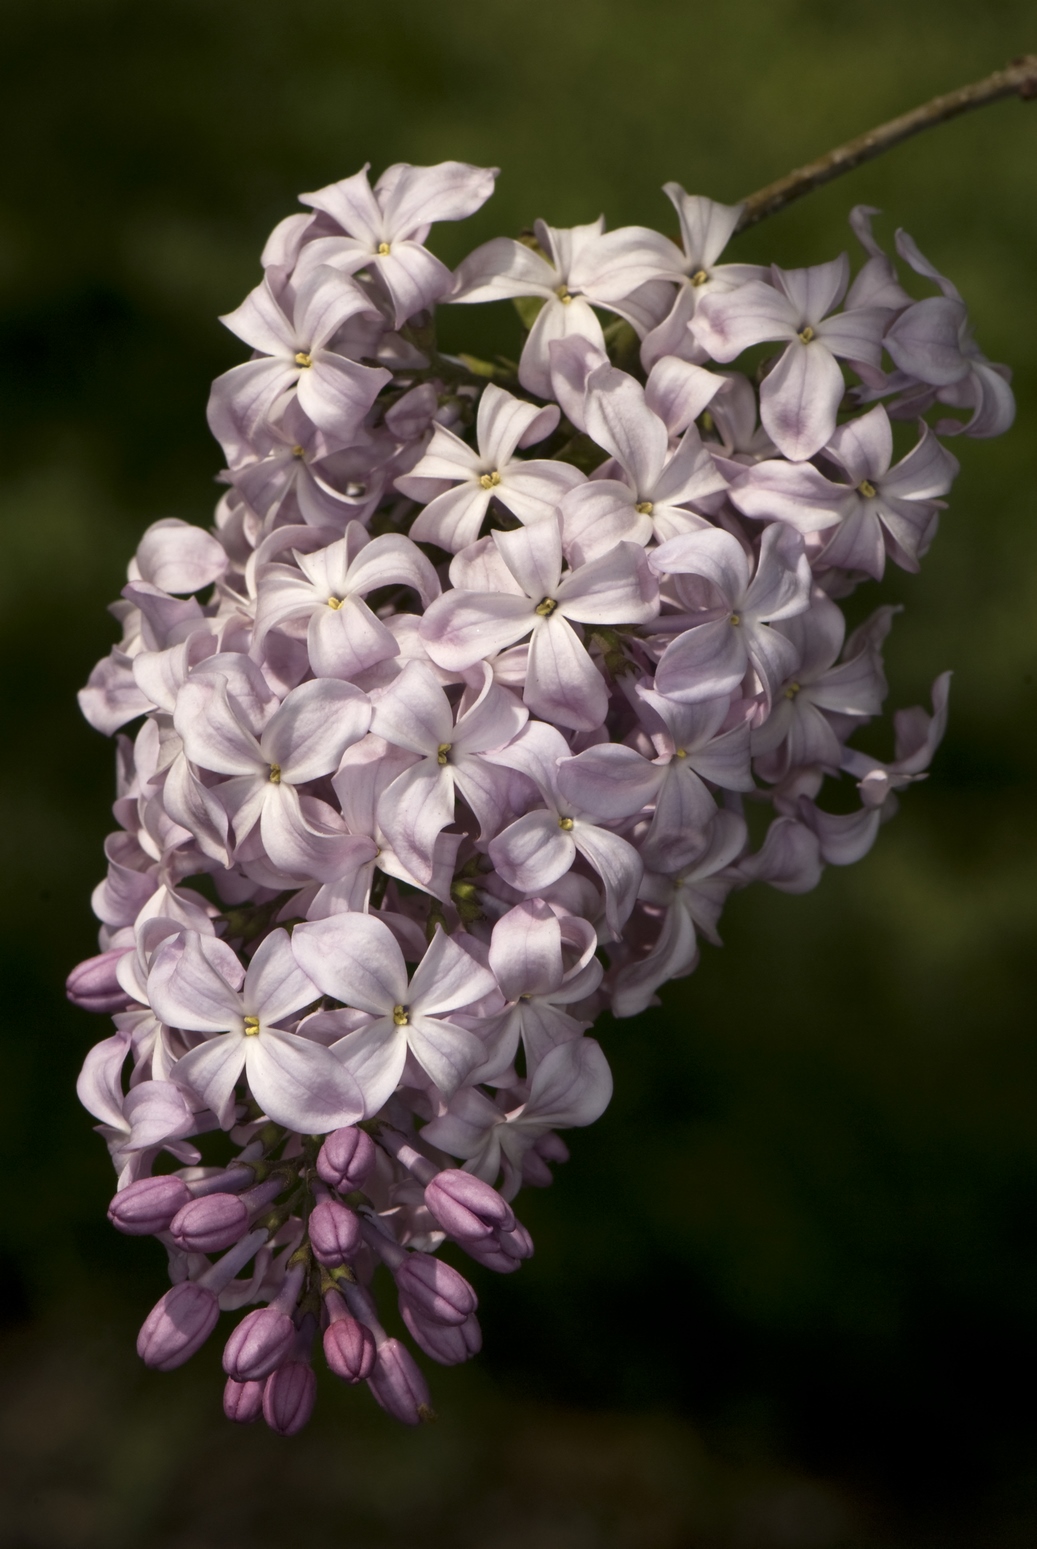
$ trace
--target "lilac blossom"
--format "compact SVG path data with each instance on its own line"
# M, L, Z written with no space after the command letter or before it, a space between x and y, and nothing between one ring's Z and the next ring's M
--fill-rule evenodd
M880 604L847 636L843 601L893 562L917 570L958 467L941 436L997 434L1015 412L1005 370L980 355L960 295L900 232L898 254L940 294L913 300L872 233L868 206L850 217L866 259L851 283L846 259L796 271L719 262L741 211L666 185L681 224L681 246L646 228L538 227L534 243L491 240L450 273L425 247L431 224L471 214L492 192L494 172L454 162L389 168L372 188L365 171L303 198L307 210L280 222L263 252L264 280L225 321L255 354L214 383L209 419L228 463L211 530L168 517L145 530L112 613L122 634L79 696L87 720L117 738L115 824L93 900L98 948L68 975L69 999L114 1021L85 1059L77 1090L110 1150L119 1186L108 1213L116 1229L162 1243L173 1284L143 1323L138 1348L149 1366L170 1371L199 1349L225 1310L244 1314L225 1345L225 1414L293 1435L314 1407L313 1351L405 1425L432 1418L428 1387L406 1341L443 1366L467 1361L482 1344L473 1286L436 1255L449 1239L487 1272L515 1273L534 1248L508 1202L569 1157L559 1130L595 1122L612 1095L608 1062L588 1032L601 1012L637 1016L669 980L692 973L732 891L759 883L796 894L867 853L905 788L925 778L946 727L949 673L935 681L932 710L897 710L889 762L853 745L886 699L883 653L898 608ZM438 350L434 307L445 300L513 298L526 329L518 370ZM768 340L784 346L761 378L703 368ZM915 447L895 462L891 420L919 420ZM386 1292L397 1299L405 1338L390 1337L379 1318ZM940 406L972 411L968 424L936 418ZM835 780L859 798L828 802ZM847 395L840 360L861 378Z
M374 614L364 600L371 591L389 585L415 590L424 607L440 594L439 581L431 564L409 538L391 532L371 539L359 522L351 522L343 537L327 547L310 553L294 552L295 566L275 562L260 567L257 577L257 603L254 651L260 655L267 631L295 619L307 619L307 651L314 670L320 677L350 680L378 662L400 653L395 635Z
M374 703L373 730L393 745L419 756L383 792L378 805L379 821L403 864L420 880L430 882L435 864L435 843L443 829L453 821L457 794L463 797L479 820L483 834L496 832L508 807L509 780L498 767L481 756L513 741L527 721L529 713L510 690L498 686L486 666L468 701L461 700L456 720L446 695L428 668L413 661Z
M662 188L674 207L680 223L681 245L674 269L681 279L672 307L666 317L644 339L641 351L642 364L649 370L660 358L669 355L697 362L705 358L705 352L696 342L688 326L699 304L707 295L725 293L753 280L764 279L767 269L753 264L718 264L717 260L733 235L744 209L743 205L724 205L703 196L688 195L679 183L669 182Z
M409 1053L436 1087L449 1098L480 1060L483 1046L477 1036L445 1018L445 1014L479 1001L496 988L491 974L440 929L412 977L408 976L402 950L389 928L373 915L338 915L297 928L292 945L297 961L323 992L366 1014L366 1023L334 1045L335 1053L361 1086L367 1112L377 1112L397 1086Z
M363 1113L363 1103L353 1078L326 1049L279 1026L316 998L315 988L294 959L287 932L276 930L263 940L244 975L228 947L216 963L204 952L197 933L186 933L183 943L170 944L158 953L149 978L149 997L162 1020L204 1034L204 1040L178 1061L172 1073L177 1084L196 1094L219 1116L223 1128L231 1128L235 1114L235 1086L243 1073L258 1102L274 1121L308 1133L350 1123Z
M882 307L858 307L837 314L833 310L845 295L849 281L849 263L844 253L839 259L808 269L785 270L772 266L773 285L754 280L733 291L705 298L690 324L693 334L711 359L729 363L750 346L766 341L787 341L784 352L764 380L760 393L760 415L764 427L785 457L797 461L811 457L830 439L845 386L838 359L879 368L883 329L891 314Z
M553 341L575 336L585 337L604 351L604 336L594 308L601 307L645 328L656 320L638 304L634 296L640 287L668 276L674 269L674 245L645 227L627 227L606 233L604 219L563 231L538 220L535 227L537 248L506 238L494 238L466 258L457 271L451 301L470 303L527 296L542 303L524 346L519 366L519 380L524 388L542 398L551 398L550 346Z
M357 314L371 311L371 304L357 285L330 269L316 269L291 303L290 317L267 276L238 309L222 319L226 326L258 352L259 358L233 368L215 381L209 407L210 426L230 457L256 434L276 405L294 392L298 406L316 426L339 436L340 444L348 444L383 386L391 379L389 371L362 365L334 351L329 344L342 325Z
M825 543L824 564L881 577L886 553L903 569L916 572L935 532L941 496L948 492L958 471L958 461L939 442L927 425L921 423L919 443L902 459L891 467L893 451L892 429L882 405L838 428L824 451L845 472L855 489L842 508L839 529Z
M623 541L647 545L708 524L703 516L694 513L694 503L725 489L727 481L717 468L691 420L704 409L723 382L682 362L664 360L655 368L645 388L627 374L605 364L588 375L583 420L587 435L610 454L620 478L595 478L572 489L561 503L566 544L583 559L595 559ZM656 404L684 423L682 439L671 453L667 417L656 411ZM689 384L675 385L674 376L694 373ZM689 406L677 406L681 388Z
M334 235L323 235L319 222L299 254L304 266L324 264L349 275L367 269L383 284L393 306L396 327L447 294L452 286L450 271L423 246L433 222L462 219L474 213L492 193L497 171L458 162L445 162L431 168L398 163L386 169L371 190L366 167L353 176L301 197L299 201L321 213Z
M796 648L771 626L804 611L808 605L811 573L800 536L776 523L762 534L755 573L741 544L730 533L714 529L678 536L652 553L651 564L656 571L696 577L707 584L721 601L718 607L703 607L704 617L671 642L661 656L656 675L657 691L686 705L711 699L738 689L751 665L769 698L796 664Z
M395 483L397 488L416 499L428 499L411 528L411 536L455 553L477 539L492 499L497 500L524 523L550 516L564 493L582 481L579 471L569 464L543 459L524 460L515 456L516 450L544 439L556 428L560 415L555 405L539 410L491 383L484 388L479 403L476 426L477 449L473 449L448 428L436 425L432 440L420 461ZM453 486L438 493L440 483Z
M609 702L604 682L572 624L577 623L643 623L652 617L657 609L656 590L640 547L620 542L601 557L563 572L562 536L557 521L551 517L514 532L493 532L493 550L484 551L486 578L496 589L475 591L456 585L426 611L420 631L430 656L440 665L456 672L531 635L523 698L532 712L578 730L592 730L603 723Z

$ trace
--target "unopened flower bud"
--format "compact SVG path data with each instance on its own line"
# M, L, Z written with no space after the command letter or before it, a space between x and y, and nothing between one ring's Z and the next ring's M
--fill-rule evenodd
M350 1126L336 1130L327 1136L319 1152L316 1165L318 1176L330 1187L345 1193L362 1188L374 1167L376 1156L375 1143L366 1131Z
M82 1009L96 1013L109 1014L124 1010L132 1003L131 998L118 982L115 971L117 964L126 954L125 949L116 949L84 960L73 969L66 981L66 995L71 1002Z
M171 1235L178 1246L188 1252L213 1253L228 1248L240 1239L249 1227L249 1212L246 1205L239 1196L227 1193L216 1193L191 1201L180 1209L170 1223Z
M185 1363L202 1345L214 1328L219 1316L218 1298L214 1292L187 1279L174 1286L161 1297L142 1325L137 1342L137 1353L148 1367L161 1371L170 1371Z
M249 1312L234 1329L228 1339L223 1352L223 1370L238 1382L246 1382L265 1378L283 1361L290 1350L296 1335L295 1325L288 1314L269 1305Z
M253 1423L262 1411L264 1382L260 1381L237 1382L232 1378L228 1378L224 1388L223 1403L224 1412L228 1419L243 1424Z
M381 1407L404 1424L415 1425L433 1418L428 1387L420 1370L410 1353L400 1341L394 1338L387 1338L379 1345L375 1365L367 1381L371 1392Z
M425 1353L442 1365L452 1365L464 1363L481 1349L482 1342L481 1327L473 1313L463 1323L451 1326L422 1317L405 1302L401 1307L403 1321L417 1344Z
M108 1206L108 1220L120 1231L129 1235L149 1235L167 1230L173 1217L192 1199L187 1186L179 1176L167 1175L138 1179L116 1194Z
M279 1366L267 1379L263 1393L262 1407L264 1418L271 1429L283 1436L293 1435L305 1426L312 1413L316 1395L316 1377L309 1363L290 1361Z
M511 1230L498 1232L492 1237L478 1242L466 1241L461 1244L470 1257L483 1266L497 1273L511 1273L518 1269L522 1261L532 1256L534 1251L533 1241L528 1230L517 1220Z
M465 1244L487 1238L496 1230L508 1230L514 1226L515 1218L510 1206L492 1186L464 1171L452 1168L441 1171L427 1186L424 1196L425 1205L438 1223L448 1235Z
M333 1374L350 1384L368 1378L374 1365L376 1350L374 1336L366 1326L344 1311L324 1330L323 1347L326 1361Z
M462 1324L478 1305L476 1293L469 1283L451 1266L428 1254L416 1252L410 1254L393 1270L402 1304L405 1300L422 1316L450 1325Z
M315 1258L328 1268L335 1268L353 1260L362 1240L360 1221L355 1212L331 1198L318 1201L311 1214L308 1225L309 1239Z

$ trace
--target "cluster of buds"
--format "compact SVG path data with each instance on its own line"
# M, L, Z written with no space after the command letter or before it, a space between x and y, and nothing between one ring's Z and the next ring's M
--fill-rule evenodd
M758 881L794 893L865 854L904 786L923 777L945 726L948 674L935 682L932 707L895 715L895 756L884 762L849 745L885 700L882 649L896 610L882 606L849 635L840 602L891 562L917 571L958 466L940 437L999 434L1015 412L1007 372L978 352L960 296L901 232L897 254L938 293L913 299L859 206L850 221L866 257L851 284L848 257L793 271L719 261L741 212L668 184L681 242L641 227L548 228L478 247L453 274L424 246L432 222L468 216L491 194L495 173L455 162L392 167L371 187L365 171L312 195L269 238L262 282L224 322L254 353L214 383L208 420L228 460L213 530L162 519L144 533L115 613L124 634L79 696L88 721L119 740L117 822L94 901L102 950L71 973L69 997L114 1019L116 1031L89 1054L78 1086L119 1171L112 1223L164 1242L173 1283L141 1329L140 1355L163 1371L188 1359L225 1309L252 1307L225 1346L226 1413L292 1433L313 1407L312 1345L320 1333L329 1366L407 1423L429 1415L426 1383L406 1346L378 1322L376 1268L389 1270L408 1335L435 1362L463 1362L480 1347L474 1290L436 1251L448 1238L488 1269L511 1272L533 1249L508 1202L568 1155L558 1130L595 1121L612 1094L608 1063L588 1031L601 1011L628 1018L650 1005L663 982L691 973L731 891ZM517 363L445 354L436 347L434 307L511 298L527 332ZM228 1166L205 1165L196 1140L222 1129L240 1149ZM860 793L850 811L820 805L822 785L841 778Z

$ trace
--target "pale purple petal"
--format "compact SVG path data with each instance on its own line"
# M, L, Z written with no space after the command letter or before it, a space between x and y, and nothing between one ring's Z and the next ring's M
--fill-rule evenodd
M344 1004L380 1016L406 1000L407 975L402 952L390 928L373 915L348 913L297 926L292 935L292 949L303 970L324 994L330 995Z
M571 832L561 828L557 817L550 811L534 811L517 820L489 843L489 854L495 868L508 883L524 893L535 893L549 886L570 869L576 856L576 848Z
M268 764L279 766L283 778L292 783L306 783L337 768L343 752L367 733L371 722L371 706L367 696L353 685L340 680L319 678L303 684L291 692L267 724L261 739L262 752Z
M247 1079L254 1098L272 1121L302 1134L322 1134L354 1123L364 1114L364 1100L357 1082L337 1057L320 1044L278 1029L266 1029L256 1037L242 1039Z
M535 714L577 730L593 730L604 723L608 710L608 694L603 678L570 624L557 610L553 615L539 623L531 639L523 699Z
M837 412L845 390L843 374L834 357L819 339L805 344L796 338L787 348L773 369L765 378L760 391L760 410L762 424L780 451L792 461L803 461L814 455L829 440L835 429Z
M426 1017L453 1011L472 1004L493 992L496 987L493 974L480 964L440 927L412 977L408 993L410 1007L416 1013Z
M240 1032L234 1031L208 1039L176 1061L172 1068L172 1080L194 1092L216 1115L223 1129L229 1129L234 1121L235 1107L235 1086L245 1067L247 1041Z
M246 972L242 993L242 1005L248 1013L259 1016L264 1024L277 1022L317 998L317 989L301 969L293 954L288 933L282 929L276 929L259 944Z

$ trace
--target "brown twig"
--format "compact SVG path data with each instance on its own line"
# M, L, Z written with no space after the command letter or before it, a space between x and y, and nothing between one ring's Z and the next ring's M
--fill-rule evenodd
M778 211L797 198L882 153L924 129L986 104L1014 95L1028 101L1037 96L1037 55L1028 55L981 80L943 95L855 138L815 161L786 175L749 196L737 228L741 230Z

